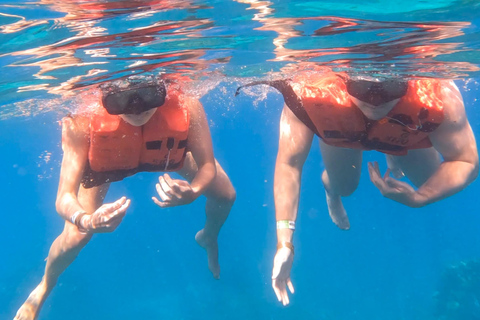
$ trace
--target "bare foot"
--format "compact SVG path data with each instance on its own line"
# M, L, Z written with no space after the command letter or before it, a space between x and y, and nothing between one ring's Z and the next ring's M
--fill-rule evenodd
M394 156L390 155L386 155L387 165L390 170L390 171L395 178L398 179L405 177L405 175L401 168L400 164L398 162L398 158Z
M218 246L217 239L209 239L204 233L204 229L198 231L195 237L195 239L199 245L205 249L207 253L208 262L208 266L213 275L215 279L220 279L220 268L218 260Z
M46 287L43 280L31 293L27 299L17 312L16 316L15 316L14 320L33 320L37 319L40 309L44 302L46 297Z
M345 210L340 196L330 196L328 192L326 192L326 197L329 214L332 220L340 229L345 230L350 230L350 225L349 221L348 216Z

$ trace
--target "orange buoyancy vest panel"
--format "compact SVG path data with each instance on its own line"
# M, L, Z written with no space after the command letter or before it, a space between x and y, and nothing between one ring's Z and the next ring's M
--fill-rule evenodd
M332 73L331 75L309 75L308 78L295 79L292 88L301 99L303 107L309 119L313 124L315 133L327 144L334 146L367 150L375 150L386 153L398 155L405 155L409 149L427 148L433 146L427 136L440 125L444 118L441 90L441 81L433 79L415 80L409 81L407 93L384 118L376 121L367 119L360 110L351 100L346 88L344 80Z
M176 171L182 168L186 154L189 123L189 113L178 95L169 94L164 104L156 110L152 117L145 125L138 127L128 124L120 116L108 114L104 108L100 106L95 112L90 121L90 146L88 156L88 162L82 183L87 188L100 185L109 182L119 181L126 177L142 171Z

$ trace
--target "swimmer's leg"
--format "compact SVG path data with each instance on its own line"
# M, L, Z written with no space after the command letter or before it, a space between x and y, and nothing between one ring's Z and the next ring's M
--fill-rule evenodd
M401 168L399 163L398 162L398 156L394 156L392 155L386 154L386 158L387 166L390 170L391 174L394 178L399 179L403 178L405 175Z
M362 157L362 150L342 148L330 146L320 140L320 147L325 169L322 175L322 181L325 187L327 204L330 216L332 220L340 229L347 230L350 228L349 220L343 205L341 197L350 196L356 189L360 180Z
M397 178L400 178L397 172L401 172L417 187L423 185L433 174L438 168L442 162L440 154L433 148L429 148L425 149L419 149L409 150L408 154L404 156L399 156L387 155L387 164Z
M213 181L203 194L207 197L205 210L206 214L206 220L204 228L197 232L195 238L198 244L206 250L208 261L208 266L214 277L219 280L220 274L220 269L218 255L218 244L217 239L221 228L228 216L235 200L236 196L235 190L227 175L217 161L215 161L217 174ZM188 153L184 166L179 173L185 178L190 181L194 178L198 169L190 153Z
M17 312L16 316L13 320L32 320L37 319L43 304L50 293L56 284L59 277L74 260L84 246L88 243L92 236L91 234L83 234L79 232L77 227L70 222L66 220L63 232L55 239L50 249L46 266L45 273L40 283L31 293L27 299ZM109 186L108 185L89 189L80 188L78 197L78 201L87 212L94 212L102 203Z

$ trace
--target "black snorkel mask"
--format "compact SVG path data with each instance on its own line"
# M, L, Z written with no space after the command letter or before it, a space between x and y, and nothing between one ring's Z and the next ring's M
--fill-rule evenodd
M129 114L139 114L154 108L160 107L164 104L166 95L166 88L163 81L154 77L150 77L132 76L132 77L122 80L115 81L102 88L103 94L102 103L107 112L112 115Z
M404 80L394 79L360 79L350 78L345 80L347 91L350 95L359 100L376 106L401 98L407 93L408 87L408 82Z

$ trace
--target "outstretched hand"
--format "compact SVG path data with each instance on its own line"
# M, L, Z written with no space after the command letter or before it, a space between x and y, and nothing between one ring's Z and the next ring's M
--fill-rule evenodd
M93 214L89 215L85 215L82 221L82 225L84 229L88 232L100 233L111 232L115 230L121 222L126 213L126 211L130 204L130 200L123 197L118 200L112 203L104 204L96 210Z
M156 189L158 194L161 201L155 197L152 197L152 200L159 206L163 208L183 205L188 204L192 202L196 199L196 195L191 186L187 181L178 179L173 179L167 174L163 174L165 175L159 177L159 181L156 185Z
M370 178L374 185L379 189L383 196L384 196L395 201L411 207L419 207L420 204L417 198L417 193L413 187L407 183L397 180L390 176L390 169L388 169L382 177L379 167L378 162L369 162L368 167Z
M276 295L278 300L285 306L289 304L289 300L288 296L287 287L292 294L294 293L294 288L290 278L290 274L293 262L293 254L292 250L286 247L282 247L277 250L274 260L274 264L272 274L272 286Z

